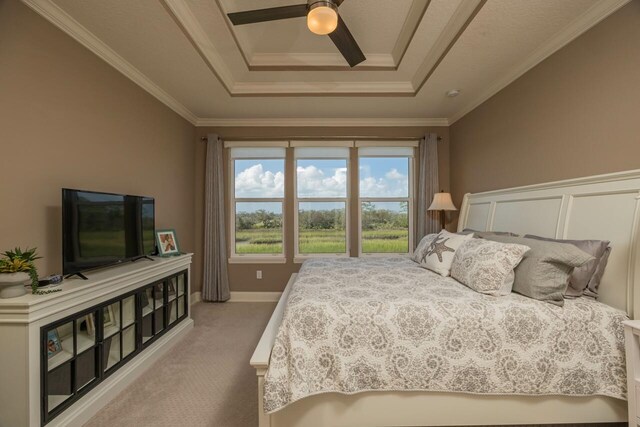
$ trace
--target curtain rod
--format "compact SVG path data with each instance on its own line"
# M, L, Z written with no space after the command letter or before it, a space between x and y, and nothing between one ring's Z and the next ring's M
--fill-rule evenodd
M288 136L284 137L233 137L223 139L226 141L270 141L277 140L275 141L288 140L309 140L313 141L317 140L321 141L326 140L326 141L341 140L376 140L399 141L408 140L413 141L422 138L420 137L393 137L361 136L319 136L315 137L311 136ZM206 141L209 139L205 136L201 137L201 141ZM442 142L442 137L438 136L437 140Z

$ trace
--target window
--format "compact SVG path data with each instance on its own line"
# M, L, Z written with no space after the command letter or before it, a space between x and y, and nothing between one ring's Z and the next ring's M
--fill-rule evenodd
M296 179L295 202L296 211L295 226L295 257L314 255L348 255L349 248L348 235L348 222L349 212L348 203L349 181L349 148L344 146L319 148L299 146L295 148Z
M269 257L278 258L284 261L283 226L285 171L285 148L274 147L258 148L246 148L238 147L230 149L230 174L233 178L232 182L231 219L232 228L231 233L231 257L237 259L244 258Z
M359 219L360 229L360 253L364 255L379 254L403 254L410 253L412 248L413 215L412 180L413 147L395 147L391 148L375 147L361 147L359 151L359 195L360 215Z

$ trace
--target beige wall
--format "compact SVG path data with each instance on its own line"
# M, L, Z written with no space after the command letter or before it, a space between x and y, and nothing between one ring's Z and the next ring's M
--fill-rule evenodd
M426 133L434 132L443 138L439 145L439 171L441 188L449 190L449 139L448 128L442 127L425 128L419 127L403 128L260 128L244 127L246 128L197 128L199 138L210 133L216 133L224 139L243 138L272 138L295 139L294 137L334 136L341 137L414 137L419 138ZM293 263L294 230L292 221L287 221L285 228L285 243L287 259L287 264L229 264L230 287L232 291L282 291L292 273L298 271L300 265ZM199 216L196 222L197 247L202 248L202 204L203 196L205 143L201 143L197 150L197 157L196 173L197 177L196 198L196 211ZM293 200L293 176L288 174L285 182L286 192L285 213L288 218L293 218L294 209ZM352 242L357 241L357 225L352 217L350 237ZM256 270L263 270L263 280L256 279ZM357 167L351 166L352 180L356 177ZM357 201L353 199L351 209L353 213L357 207ZM292 158L289 158L288 170L293 170ZM352 255L357 256L356 247L352 244Z
M195 128L79 44L37 15L17 0L0 1L0 251L16 246L37 246L44 259L37 263L42 275L61 271L61 188L66 187L154 196L156 200L157 227L171 227L176 229L183 250L195 251L194 202ZM197 261L195 278L201 277Z
M618 171L640 168L640 1L633 1L619 11L546 60L466 116L451 126L451 182L455 202L459 204L464 193L481 191Z

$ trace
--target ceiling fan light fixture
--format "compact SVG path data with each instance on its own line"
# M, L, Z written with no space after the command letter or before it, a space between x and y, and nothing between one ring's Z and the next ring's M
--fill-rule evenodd
M309 11L307 15L307 25L310 31L319 35L326 35L332 33L337 28L338 22L338 15L336 5L330 1L318 1L309 5Z

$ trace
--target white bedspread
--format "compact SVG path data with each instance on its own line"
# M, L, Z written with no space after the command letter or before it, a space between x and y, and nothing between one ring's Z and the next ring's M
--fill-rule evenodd
M311 260L304 263L291 291L274 347L265 379L264 407L266 412L274 412L297 400L319 393L336 392L349 394L377 390L415 390L493 394L554 395L600 395L626 399L626 385L622 320L628 319L625 313L587 298L566 301L563 308L514 294L498 297L480 294L449 278L444 278L420 267L409 259L388 257L371 259L348 258Z

